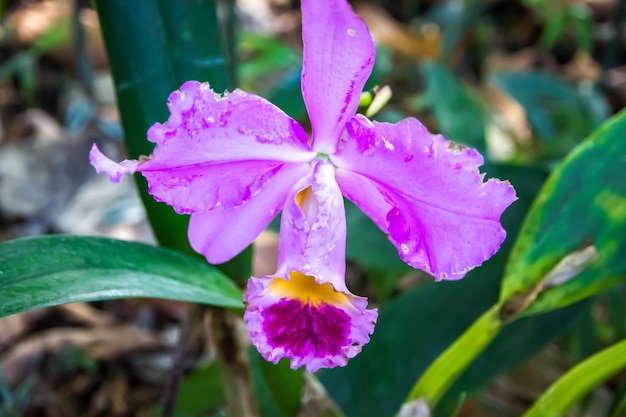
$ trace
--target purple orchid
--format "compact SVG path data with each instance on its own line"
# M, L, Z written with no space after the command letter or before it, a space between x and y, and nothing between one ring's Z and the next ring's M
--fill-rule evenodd
M345 284L345 249L346 225L342 194L359 206L387 235L404 261L431 274L437 279L458 279L495 253L506 236L499 219L503 211L516 199L514 189L506 182L491 179L484 183L478 168L484 161L476 150L457 147L438 135L431 135L417 119L409 118L395 124L373 122L356 113L361 92L374 64L375 48L367 28L344 0L302 0L304 57L301 87L313 130L311 139L299 124L263 98L237 90L221 98L206 83L188 82L168 97L171 115L165 125L155 124L148 132L148 139L156 143L154 153L145 161L112 162L94 146L89 158L98 172L107 172L112 181L118 181L123 174L141 172L148 181L150 193L158 200L171 204L178 213L190 213L189 238L192 247L213 263L226 262L246 247L261 233L282 208L278 265L276 274L248 280L245 317L253 343L266 359L275 362L286 356L294 369L304 365L311 373L322 367L344 366L370 339L378 311L366 309L368 300L351 294Z

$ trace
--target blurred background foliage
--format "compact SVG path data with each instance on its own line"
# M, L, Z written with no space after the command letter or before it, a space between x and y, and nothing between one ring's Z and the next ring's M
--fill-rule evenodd
M390 416L396 413L420 375L481 315L500 302L503 308L493 340L456 381L433 412L437 416L521 416L553 382L574 365L626 337L625 240L626 163L624 115L604 124L626 105L626 0L364 0L351 3L370 28L377 45L377 62L366 89L375 94L379 87L390 86L394 96L374 119L395 122L407 116L417 117L432 130L458 143L479 149L485 156L485 176L507 179L515 186L519 199L501 218L508 235L499 253L461 281L434 283L430 277L405 265L377 227L355 207L348 203L348 286L380 308L380 318L371 342L346 368L319 371L314 377L289 370L286 361L276 366L264 362L253 349L246 350L259 416ZM145 31L146 45L156 38L155 51L131 43L129 22L97 14L88 0L0 0L0 240L54 233L92 234L154 242L142 204L130 181L112 187L87 165L87 151L94 140L110 154L123 158L122 131L133 129L136 143L143 142L146 125L166 119L166 97L182 78L202 78L221 90L237 87L262 95L306 126L308 122L300 91L301 51L299 2L287 0L216 0L216 21L196 15L194 29L177 27L175 20L189 18L168 10L166 0L147 2L130 16L146 17L151 6L161 11L164 24ZM157 416L185 308L181 303L159 300L103 300L93 304L73 304L11 316L0 321L0 416ZM236 415L228 408L215 341L210 338L211 316L194 332L194 341L184 353L184 375L173 415L183 417ZM117 106L108 57L101 34L101 21L122 52L119 64L165 56L173 69L166 83L151 83ZM602 383L567 415L613 417L626 416L626 378L623 372ZM566 285L544 290L542 280L565 257L587 247L591 241L600 260L594 268L578 270ZM178 42L179 28L190 44L218 48L223 61L219 71L186 65L184 50L168 49L167 42ZM255 276L274 272L276 236L268 231L256 244L253 267ZM125 122L141 94L161 116L155 121L141 113ZM528 304L515 305L517 294L538 296ZM160 241L178 242L170 232L155 237ZM150 151L126 146L132 156ZM219 39L209 37L218 24ZM213 1L196 2L213 9ZM154 70L153 63L136 70ZM590 146L575 148L588 138Z

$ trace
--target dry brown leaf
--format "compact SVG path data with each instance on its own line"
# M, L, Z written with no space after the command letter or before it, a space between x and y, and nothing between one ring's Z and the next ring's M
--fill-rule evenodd
M420 32L408 25L398 22L388 15L386 11L376 4L370 3L360 3L355 6L355 10L360 17L365 21L376 43L387 47L396 52L398 52L418 60L429 60L436 59L440 53L441 39L439 28L433 24L426 24Z
M254 249L252 267L253 276L260 277L267 275L274 274L276 270L278 253L278 234L274 232L266 230L255 240L253 248Z
M95 327L109 326L114 324L116 320L110 313L97 309L86 303L74 303L57 307L58 310L68 317L71 321L88 326Z
M0 319L0 352L1 352L8 348L11 343L24 334L28 333L31 329L31 326L33 322L38 320L47 313L45 310L37 310L9 316Z
M514 53L509 53L495 49L491 51L486 60L485 65L486 72L513 71L521 71L534 68L541 59L541 50L537 47L534 46L522 49Z
M573 365L556 345L551 345L529 361L508 374L497 379L489 386L477 411L473 416L488 417L516 417L523 414L546 390ZM604 387L600 387L592 396L589 409L584 414L590 417L607 416L611 398Z
M570 62L563 67L563 71L566 78L576 83L585 82L591 82L595 83L600 81L602 70L600 64L596 61L587 53L578 52Z
M60 141L63 136L63 128L59 122L43 110L35 108L32 108L25 111L15 118L7 127L5 135L5 143L17 143L26 140L32 140L41 143L48 143Z
M29 48L36 44L37 40L54 28L67 27L67 31L71 33L72 0L45 0L40 2L31 3L12 12L8 19L8 26L15 35L18 43L24 47ZM86 50L94 67L100 69L108 67L103 40L101 36L96 12L91 9L82 9L79 13L79 19L84 29L86 36ZM49 52L48 55L59 63L72 65L75 59L71 41Z
M128 395L131 392L127 378L123 375L118 373L105 381L94 395L92 399L89 411L87 416L102 416L115 417L128 415L129 410Z
M108 361L133 353L159 350L167 347L164 337L160 334L137 328L133 326L114 326L93 329L55 328L35 334L18 343L0 357L0 370L6 378L10 386L15 386L26 376L33 371L44 357L49 354L58 354L64 347L73 346L84 351L86 355L94 359Z
M505 160L509 158L516 150L518 144L524 146L529 146L532 139L532 131L524 109L518 102L498 88L494 86L486 85L481 92L484 100L490 110L493 121L488 127L487 134L487 139L490 155L496 159Z

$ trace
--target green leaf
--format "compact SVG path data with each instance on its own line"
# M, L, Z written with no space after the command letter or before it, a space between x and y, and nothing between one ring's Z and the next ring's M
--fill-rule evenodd
M552 48L562 35L566 28L567 18L566 13L559 13L554 15L552 19L546 19L546 23L541 35L539 43L545 48Z
M292 370L288 359L283 359L276 365L263 359L259 358L261 374L270 394L279 410L281 416L286 417L296 416L300 407L304 382L302 370ZM258 352L253 353L258 356Z
M553 172L534 203L511 254L502 288L500 299L507 304L505 309L509 315L539 313L558 308L606 290L622 280L626 274L626 209L626 183L624 179L624 167L626 163L626 143L623 139L626 132L626 110L608 121L589 138L575 149Z
M207 365L196 369L190 374L183 377L179 388L174 411L174 417L199 417L206 416L208 411L213 410L217 410L226 408L224 394L219 371L219 367L217 362L212 362Z
M592 50L594 38L594 21L591 15L589 8L582 4L571 4L568 9L568 13L576 34L577 43L578 49L589 54L592 53Z
M0 66L0 80L4 80L13 77L19 80L21 91L29 100L33 101L36 87L37 87L38 77L37 68L38 56L33 50L27 50L16 53L4 61Z
M267 100L283 110L287 114L294 119L308 123L308 117L301 90L301 73L302 69L299 65L286 72L280 79L279 82L275 88L270 90L266 95Z
M588 394L599 384L626 368L626 339L598 353L577 365L549 387L546 391L522 417L549 417L565 415L574 404Z
M18 239L0 243L0 317L28 310L69 303L133 297L161 298L237 308L242 308L242 295L238 288L220 272L202 261L171 250L139 243L92 237L54 235L41 237Z
M494 305L479 318L447 349L431 364L411 390L405 402L411 402L421 399L427 402L432 408L436 405L444 394L465 370L468 365L484 350L499 332L501 325L498 306ZM440 372L446 368L448 372Z
M442 64L435 62L424 62L421 67L427 87L427 97L426 101L432 108L439 127L443 134L447 139L473 147L482 152L485 150L485 111L480 101L468 86L464 85L452 71Z
M239 46L239 53L245 57L240 64L238 68L243 88L246 89L253 86L260 81L260 79L292 67L298 67L301 62L301 58L285 43L275 37L246 32L241 35Z
M173 417L201 417L221 415L226 409L225 397L219 371L218 361L211 361L213 362L201 365L185 376L181 379L173 413ZM151 413L151 417L160 417L162 414L162 406L155 406Z
M425 16L426 19L436 24L441 28L442 38L442 49L441 53L444 58L450 55L463 35L477 26L480 20L484 18L485 9L488 5L484 1L478 0L469 0L460 3L454 0L446 0L434 3Z

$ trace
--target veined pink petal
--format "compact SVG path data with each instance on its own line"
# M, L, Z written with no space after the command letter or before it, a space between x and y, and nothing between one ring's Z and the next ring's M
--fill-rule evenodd
M346 122L355 114L363 87L372 70L375 57L375 48L370 34L365 24L352 10L347 1L323 0L302 1L304 58L303 62L302 85L303 96L310 118L312 128L313 148L320 153L330 154L335 152L342 131Z
M151 158L140 167L150 186L150 191L157 200L166 202L182 213L191 213L209 210L218 206L226 208L236 207L247 201L265 188L265 184L281 169L285 162L309 162L316 155L309 149L307 134L299 124L263 98L237 90L221 98L212 91L207 83L191 81L184 84L179 91L172 93L169 99L170 117L165 125L155 124L148 132L148 138L157 144Z
M376 309L367 310L367 300L350 294L336 291L330 283L320 283L318 277L306 275L299 271L293 271L284 276L277 275L260 278L250 278L244 300L247 306L244 316L254 345L266 360L276 363L283 358L290 358L292 370L304 366L310 372L314 372L321 368L329 368L346 365L347 361L361 351L363 345L369 342L369 336L373 331L378 314Z
M310 175L303 178L295 185L285 203L281 220L277 274L285 275L290 271L298 270L307 275L315 276L321 282L330 282L337 291L347 292L345 281L345 256L346 224L343 197L335 179L335 167L328 161L319 160L314 163Z
M210 263L217 264L228 261L248 246L267 226L283 207L286 197L291 191L298 180L306 175L309 170L309 165L305 163L299 164L287 164L268 181L263 193L252 197L243 204L238 206L229 208L217 207L211 210L192 214L188 231L189 241L194 250L204 255Z
M260 193L265 193L270 180L282 170L294 165L308 165L304 163L296 164L277 161L250 160L252 161L242 161L198 164L178 167L162 170L150 170L151 165L147 162L140 165L139 169L147 180L149 185L148 192L154 196L155 200L165 202L172 206L177 213L195 213L207 211L216 208L233 208L241 205Z
M346 134L340 145L340 151L330 159L338 167L336 176L344 195L354 202L377 223L395 245L401 258L410 265L430 273L437 279L459 279L469 270L485 261L498 250L506 234L500 223L500 215L516 198L514 189L509 183L493 179L484 183L478 168L483 162L481 155L473 149L459 147L437 135L432 135L415 119L406 119L397 124L371 122L359 114L347 124ZM373 194L376 189L379 195Z
M211 162L254 160L269 160L291 162L308 162L315 156L308 144L308 135L300 125L281 110L261 97L237 89L231 93L225 93L223 97L215 93L208 84L195 81L188 81L170 95L168 104L171 114L166 124L155 124L148 131L148 139L155 142L157 146L150 162L152 170L161 169Z
M111 182L118 183L124 174L130 174L136 172L138 164L138 161L134 160L125 160L119 163L114 162L103 154L102 153L95 144L93 144L89 155L90 164L95 168L98 173L107 173Z
M184 84L179 91L172 93L169 99L170 117L165 125L155 124L148 130L148 138L157 144L150 158L138 165L136 161L125 161L117 165L96 150L92 152L92 163L99 170L108 172L112 181L129 172L141 172L148 181L149 191L156 200L169 204L179 213L198 213L218 207L230 208L239 206L258 194L274 176L288 164L312 161L316 154L309 147L307 134L299 124L263 98L237 90L223 98L214 93L206 83L191 81Z

